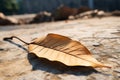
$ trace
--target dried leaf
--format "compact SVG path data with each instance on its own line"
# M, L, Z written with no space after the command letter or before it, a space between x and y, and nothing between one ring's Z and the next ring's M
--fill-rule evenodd
M28 45L28 50L32 53L36 54L39 57L43 57L53 61L59 61L69 66L84 66L99 67L108 67L110 66L106 66L99 62L94 58L93 59L92 55L88 49L83 45L77 41L75 41L67 37L61 35L55 34L48 34L46 37L41 39L42 38L38 38L33 41L33 42Z
M98 67L106 67L110 68L109 66L105 66L105 65L99 62L94 58L93 57L89 50L83 45L80 42L76 41L64 36L56 34L49 34L45 37L41 38L37 38L32 41L34 42L28 43L19 38L15 36L9 37L4 38L4 40L9 40L14 38L18 39L24 43L28 45L28 51L31 53L33 53L39 57L46 58L52 61L58 61L63 63L69 66L83 66Z

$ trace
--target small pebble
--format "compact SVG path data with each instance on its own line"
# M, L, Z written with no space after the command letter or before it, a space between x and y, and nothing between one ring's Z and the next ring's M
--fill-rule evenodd
M4 51L4 49L2 48L0 48L0 51Z
M98 47L102 44L98 43L93 43L93 44L94 47Z

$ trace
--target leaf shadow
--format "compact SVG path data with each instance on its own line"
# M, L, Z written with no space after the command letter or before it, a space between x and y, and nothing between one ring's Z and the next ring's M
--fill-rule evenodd
M6 41L22 49L28 53L30 52L26 49L26 48L21 45L14 42L8 39L9 40L3 40Z
M28 59L30 63L32 66L33 70L41 70L53 73L54 74L65 74L63 73L67 74L80 75L90 75L92 73L100 73L97 71L92 67L78 66L68 66L60 62L56 61L51 61L45 58L42 58L38 57L33 53L28 53Z
M14 45L15 45L20 48L24 50L28 53L27 57L29 61L29 62L32 66L32 70L41 70L55 74L65 74L63 73L67 74L80 75L86 75L86 76L91 74L94 73L101 73L97 71L92 67L78 66L68 66L60 62L56 61L51 61L47 59L43 58L41 58L37 57L34 53L29 53L29 51L27 49L20 45L10 40L7 40L8 42Z

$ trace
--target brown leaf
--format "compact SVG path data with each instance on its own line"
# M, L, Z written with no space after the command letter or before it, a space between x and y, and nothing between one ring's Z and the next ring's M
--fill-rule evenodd
M110 66L106 66L99 62L94 58L93 59L92 55L88 49L83 45L80 42L76 41L75 41L67 37L61 35L55 34L48 34L47 36L41 39L41 38L34 39L34 41L28 45L28 48L29 52L36 54L39 58L40 57L46 58L53 61L59 61L69 66L84 66L99 67L108 67Z

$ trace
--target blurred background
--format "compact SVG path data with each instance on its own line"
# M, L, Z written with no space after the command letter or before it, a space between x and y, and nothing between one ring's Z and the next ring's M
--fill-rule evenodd
M86 6L92 9L97 9L101 10L108 11L120 10L120 0L0 0L0 12L1 12L7 15L21 14L36 13L43 11L53 12L55 9L61 5L68 6L72 8L80 8L82 6Z

